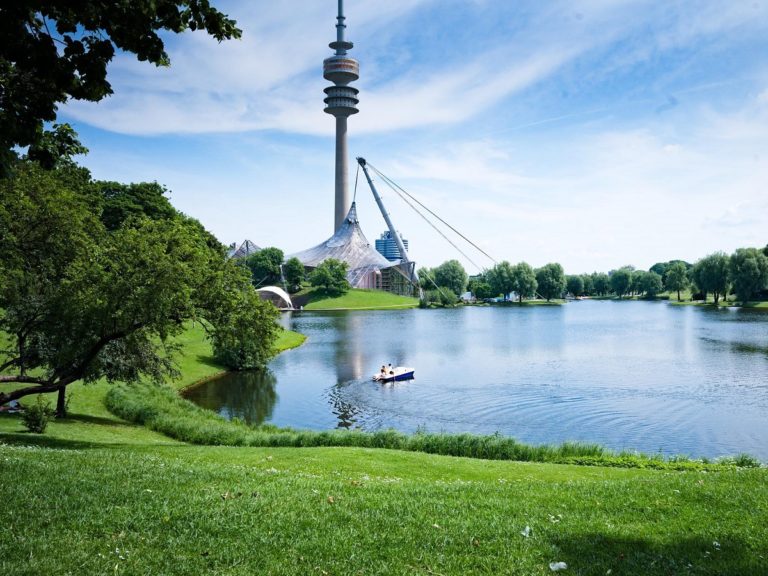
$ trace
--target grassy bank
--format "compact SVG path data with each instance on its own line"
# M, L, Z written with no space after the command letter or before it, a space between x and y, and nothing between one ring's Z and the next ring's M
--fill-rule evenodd
M65 440L70 442L124 444L131 443L148 444L160 444L177 443L174 439L154 431L142 425L127 421L115 415L106 408L105 397L114 387L103 380L89 385L78 382L68 386L69 415L65 420L52 420L44 437L56 440ZM210 344L206 339L204 330L198 325L190 325L177 339L183 350L177 359L181 375L179 379L168 383L168 387L177 390L223 373L224 369L214 361ZM0 413L0 439L14 437L23 439L28 437L18 417ZM277 352L299 346L307 337L295 332L282 331L276 343ZM34 402L34 396L23 399L22 403ZM55 404L55 394L49 394L50 401Z
M294 297L294 301L303 306L305 310L360 310L383 309L414 308L418 306L418 299L393 294L376 290L351 289L346 293L337 297L329 296L324 290L315 288L302 290Z

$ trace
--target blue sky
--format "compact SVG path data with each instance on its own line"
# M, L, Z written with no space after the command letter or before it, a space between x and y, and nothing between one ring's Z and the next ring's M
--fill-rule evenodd
M526 261L536 267L557 260L570 273L605 271L630 263L641 269L675 257L693 261L713 251L768 244L768 0L692 1L571 0L566 2L463 0L346 0L347 38L356 44L351 54L360 61L360 113L349 119L350 183L355 181L355 156L363 156L499 260ZM166 37L172 66L161 69L119 54L108 69L115 95L99 103L72 102L60 109L60 120L71 122L91 151L83 160L97 178L122 181L157 181L169 187L174 206L198 219L225 244L249 238L261 246L277 246L290 254L330 237L333 228L334 120L323 112L322 60L332 53L327 44L335 38L335 0L293 0L284 2L218 1L217 7L237 20L244 37L220 44L200 32ZM472 274L477 270L383 185L379 186L390 214L410 244L412 259L428 267L457 256ZM369 191L360 182L357 193L360 222L371 243L386 228ZM480 267L492 264L485 257L467 252Z

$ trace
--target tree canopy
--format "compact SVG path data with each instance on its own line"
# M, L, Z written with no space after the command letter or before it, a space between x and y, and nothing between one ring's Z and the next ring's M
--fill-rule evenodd
M625 267L614 271L610 276L610 285L613 292L621 299L624 294L628 293L632 283L633 271L630 267Z
M44 144L44 122L55 121L58 105L71 99L97 102L113 92L107 77L107 66L118 50L134 54L138 60L165 67L170 63L160 31L179 33L189 30L203 30L219 41L241 37L235 21L211 6L209 0L156 0L152 2L79 0L73 3L50 0L17 0L0 5L0 175L7 174L14 157L13 147Z
M246 260L246 265L251 271L253 283L256 287L279 284L281 280L281 267L284 257L283 251L274 247L267 247L249 256Z
M518 301L522 302L523 298L530 298L535 295L538 285L535 272L530 265L525 262L521 262L512 267L511 272L512 286L512 290L516 292L518 296Z
M734 290L739 301L747 303L758 291L768 287L768 258L759 250L755 248L741 248L736 250L729 260L729 274Z
M538 285L537 292L548 301L555 298L562 296L566 286L566 281L564 272L562 266L558 263L550 263L540 268L536 272L536 280Z
M309 275L309 279L312 286L319 287L326 290L329 295L340 295L348 291L350 286L346 276L348 264L336 259L328 258L316 267Z
M83 177L82 169L70 166L46 172L36 162L20 162L11 178L0 179L0 329L10 340L0 352L0 383L29 385L19 389L0 392L0 404L33 393L59 391L58 413L64 413L64 388L77 380L135 381L144 376L157 380L175 375L172 337L180 332L185 321L194 319L204 324L218 354L232 368L262 367L272 354L272 342L278 329L274 307L260 300L251 286L247 271L226 259L223 250L198 222L173 211L168 217L153 220L142 214L126 220L112 231L102 221L101 204L93 199L100 186ZM246 351L227 358L223 352L238 347Z
M697 261L691 274L696 285L705 295L709 292L713 293L715 304L717 304L720 297L727 295L729 284L729 256L722 252L716 252Z
M298 258L292 257L286 261L283 268L288 290L291 293L295 292L300 289L301 283L304 279L305 275L305 270L304 266Z
M665 286L668 290L677 292L677 298L680 302L680 291L685 289L690 285L690 281L686 264L684 262L678 261L666 268L666 277Z
M513 267L508 261L502 261L491 268L486 275L487 281L495 297L502 294L506 301L509 294L514 288Z
M584 282L583 278L579 275L568 275L566 281L566 287L568 292L573 296L577 298L584 292Z
M437 286L451 290L454 294L459 295L465 291L467 284L468 277L466 271L458 260L449 260L434 268L431 272Z

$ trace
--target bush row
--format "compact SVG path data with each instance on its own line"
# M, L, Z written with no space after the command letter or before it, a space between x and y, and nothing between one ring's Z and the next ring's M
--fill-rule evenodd
M182 398L169 386L145 384L126 385L122 384L111 389L106 398L107 408L121 418L137 423L181 441L203 445L249 446L260 447L349 447L380 448L483 459L576 464L586 465L685 470L721 470L725 468L761 466L758 461L746 455L716 462L691 460L684 457L664 458L660 455L652 456L634 453L614 453L594 444L568 442L558 445L528 445L498 434L490 435L456 434L418 432L414 434L406 434L391 430L368 432L352 430L314 431L283 429L268 425L253 427L237 420L229 421L211 411L201 408Z

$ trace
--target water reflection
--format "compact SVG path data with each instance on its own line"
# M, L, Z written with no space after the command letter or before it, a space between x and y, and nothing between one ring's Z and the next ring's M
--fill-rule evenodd
M612 448L711 457L744 451L768 459L768 314L694 308L643 302L581 302L559 307L510 307L294 314L288 318L291 328L309 336L305 345L280 355L270 364L269 382L261 382L258 372L243 383L238 374L197 389L197 402L222 414L298 428L322 429L343 428L418 430L506 434L532 444L576 440L600 443ZM416 367L415 381L385 385L370 382L371 375L385 363ZM275 375L279 382L279 399L275 391Z
M184 397L203 407L214 411L229 419L238 418L248 423L257 425L269 420L272 416L273 410L278 398L275 388L277 380L274 374L270 370L264 371L247 371L227 374L217 379L208 381L186 391Z

